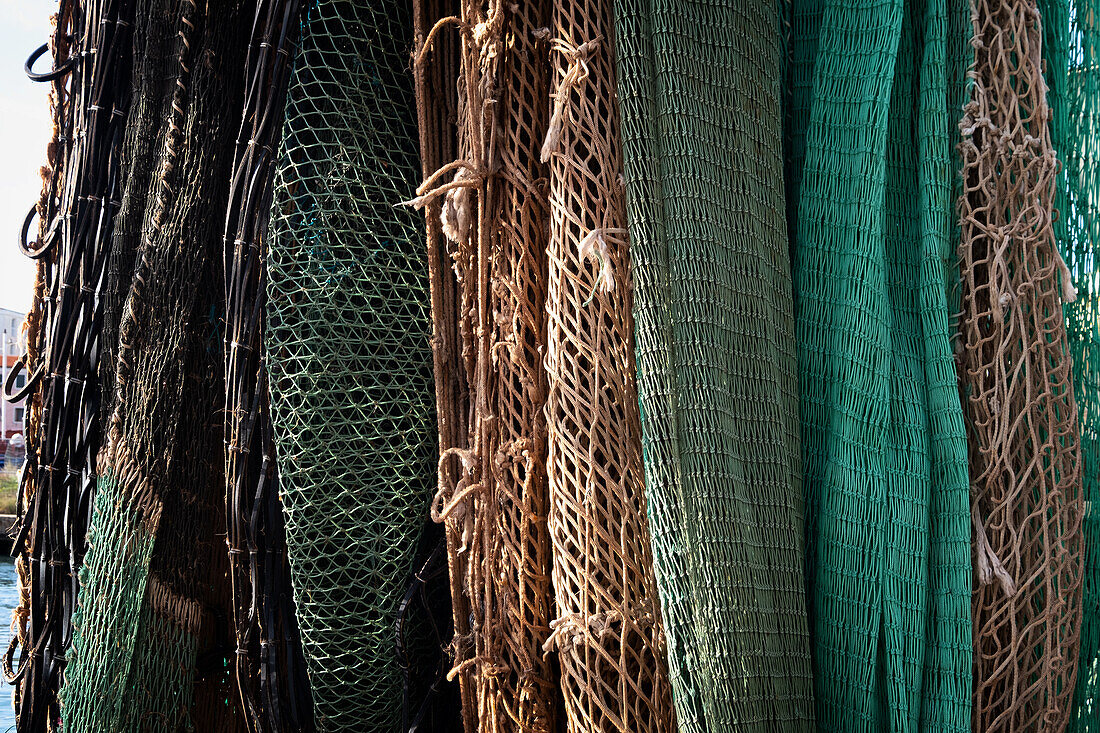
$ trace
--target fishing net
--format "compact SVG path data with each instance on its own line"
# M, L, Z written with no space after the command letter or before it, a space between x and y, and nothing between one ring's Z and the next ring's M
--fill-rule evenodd
M975 51L970 97L961 126L965 192L960 201L963 290L963 381L966 392L970 434L976 561L980 583L974 598L975 731L1063 730L1068 721L1078 659L1082 572L1080 447L1076 405L1070 383L1071 364L1062 304L1073 299L1072 278L1057 249L1052 213L1059 165L1050 138L1050 110L1042 74L1042 30L1035 2L990 3L977 0L971 3Z
M966 15L942 0L859 4L797 2L792 6L789 143L793 227L803 469L806 495L807 559L818 730L857 731L904 730L965 731L971 726L970 521L965 428L954 374L948 301L953 242L951 128L960 115L966 32Z
M61 2L52 43L46 48L55 65L51 71L33 71L33 55L27 66L32 79L53 82L54 134L40 207L38 242L27 243L33 213L25 223L21 244L24 253L38 260L38 281L28 354L20 361L33 368L20 394L29 394L32 407L27 461L21 479L21 511L15 544L22 579L16 702L19 732L53 730L59 715L57 695L72 637L71 616L77 589L77 575L85 550L99 440L97 416L100 392L96 369L100 329L102 279L119 192L119 144L127 103L131 8L124 2L103 2L88 7L74 2ZM16 645L9 647L5 666L10 669ZM12 379L8 379L4 392L11 392Z
M412 20L407 3L375 4L350 0L320 0L308 6L296 64L290 79L282 144L277 166L269 241L265 346L294 598L319 730L394 731L401 724L404 682L395 637L398 615L413 572L422 525L431 498L433 414L427 276L417 212L395 205L414 186L418 171L414 102L408 70Z
M553 110L541 157L550 162L550 225L547 359L550 387L547 407L554 593L558 612L547 648L557 648L569 731L670 731L674 728L671 692L650 546L641 460L641 440L632 336L630 262L615 80L612 5L604 1L556 0L550 24Z
M550 223L546 369L549 377L547 412L554 587L557 613L547 648L557 649L568 731L671 731L675 726L647 519L641 456L641 438L633 348L632 281L622 174L622 153L615 85L612 10L610 1L555 0L550 25L553 108L541 156L550 163Z
M789 254L783 219L781 81L782 45L776 4L675 3L659 0L616 2L617 62L622 109L628 220L636 287L637 355L649 517L678 723L681 731L811 730L813 717L803 574L803 530ZM609 31L594 29L583 41Z
M277 733L313 730L312 705L293 603L286 548L266 372L262 357L266 287L263 259L270 214L275 152L282 129L288 77L301 19L298 0L262 0L256 4L245 72L248 86L234 157L224 248L226 308L225 359L226 401L226 521L236 645L235 678L250 733Z
M221 417L223 398L219 326L222 289L220 222L208 212L228 206L228 176L218 175L222 162L231 160L236 116L243 105L242 67L248 38L241 5L227 3L211 14L187 0L153 0L136 4L134 38L151 38L162 23L175 30L172 95L159 114L153 168L130 168L148 186L141 240L135 253L131 283L119 324L114 398L106 448L99 460L101 501L97 501L87 559L80 576L82 590L74 620L74 642L61 695L64 726L72 731L236 731L245 729L228 670L233 649L225 537ZM137 57L134 66L140 70L146 58Z
M1056 188L1054 231L1071 275L1077 299L1063 305L1079 424L1082 475L1084 558L1080 651L1072 712L1067 730L1082 733L1100 731L1100 528L1095 508L1100 500L1100 447L1097 432L1100 427L1100 384L1096 371L1100 361L1100 311L1098 307L1100 288L1096 273L1096 242L1100 240L1100 138L1100 65L1097 58L1100 35L1098 8L1092 0L1044 0L1038 4L1043 24L1043 55L1045 60L1052 143L1062 164Z
M555 731L556 679L543 649L553 611L550 581L549 495L546 474L546 376L544 366L547 232L546 167L539 159L539 147L548 120L548 50L543 33L548 17L543 2L523 2L515 4L464 2L460 10L463 27L483 29L457 47L446 44L445 23L437 27L430 46L423 25L440 18L445 8L421 3L416 66L426 180L416 203L425 207L432 244L433 314L436 335L437 401L440 417L440 485L433 516L447 524L452 575L457 574L455 668L464 692L464 718L467 731ZM458 109L457 118L432 117L451 103ZM473 405L464 435L457 429ZM458 97L449 97L457 78ZM453 155L445 161L442 142Z

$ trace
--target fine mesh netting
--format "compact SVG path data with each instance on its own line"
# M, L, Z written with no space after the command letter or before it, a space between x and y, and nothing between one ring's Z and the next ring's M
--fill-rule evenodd
M650 523L679 729L685 731L812 730L813 714L803 575L803 525L790 271L782 189L781 42L777 4L765 2L683 4L661 0L627 0L616 3L617 67L622 108L628 221L635 282L636 349ZM579 42L610 31L592 28ZM589 112L595 118L614 116L596 107ZM604 185L617 193L615 180L605 176ZM620 249L623 234L615 231L614 244Z
M135 36L143 39L167 22L175 31L172 96L156 116L154 166L128 168L146 187L144 221L119 327L114 393L106 448L99 460L101 493L92 518L93 540L81 576L82 589L74 622L76 636L61 694L63 726L70 731L237 731L245 729L228 670L232 651L225 539L221 409L224 404L219 333L221 222L207 210L226 210L229 180L218 173L231 159L234 125L223 124L243 107L241 68L248 38L240 4L224 4L215 14L187 0L155 0L137 4ZM147 58L138 55L133 62L139 71Z
M1100 501L1100 447L1097 432L1100 427L1100 382L1096 371L1100 363L1100 283L1097 279L1096 245L1100 238L1100 26L1099 8L1093 0L1044 0L1038 4L1043 25L1043 52L1048 92L1052 144L1062 165L1056 186L1054 229L1058 244L1072 277L1077 299L1064 305L1068 347L1072 362L1073 391L1079 417L1082 477L1084 557L1080 651L1073 705L1067 730L1077 733L1100 732L1100 526L1096 507Z
M403 673L398 662L395 628L431 495L433 422L427 276L418 214L396 205L415 184L418 172L414 103L408 66L412 40L411 15L405 3L378 4L349 0L319 0L308 8L288 95L282 146L276 173L268 258L266 353L288 549L297 613L318 728L327 731L397 731L401 721Z
M1078 661L1082 581L1080 428L1071 383L1070 355L1062 304L1073 299L1071 275L1058 252L1052 214L1059 165L1051 141L1051 118L1042 71L1042 31L1035 1L1000 2L971 1L975 54L969 100L961 123L964 189L960 204L961 225L963 381L969 420L977 571L980 583L974 598L974 729L982 731L1063 730L1068 720Z
M794 2L792 16L789 196L791 200L807 527L807 566L818 730L837 731L966 731L970 725L970 527L965 430L952 361L948 299L954 234L952 196L955 174L948 143L962 104L959 95L964 65L965 13L943 0L874 3Z
M636 733L673 730L675 723L647 519L633 345L632 282L622 175L623 163L615 84L612 5L606 0L555 0L550 21L553 108L541 157L550 162L550 221L547 344L550 519L556 612L547 649L557 649L568 731L612 731Z

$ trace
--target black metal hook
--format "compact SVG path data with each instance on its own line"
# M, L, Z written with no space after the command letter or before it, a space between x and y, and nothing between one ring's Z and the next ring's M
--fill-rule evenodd
M49 44L47 43L42 45L32 52L25 63L24 70L30 80L36 82L45 82L54 81L62 77L72 69L78 58L77 54L72 55L59 67L43 73L36 73L33 69L34 64L49 50Z
M36 242L33 249L28 241L31 224L34 220L37 213L37 205L33 205L28 213L21 228L19 240L19 249L27 257L33 259L39 259L49 251L56 240L56 231L59 219L54 219L41 242Z

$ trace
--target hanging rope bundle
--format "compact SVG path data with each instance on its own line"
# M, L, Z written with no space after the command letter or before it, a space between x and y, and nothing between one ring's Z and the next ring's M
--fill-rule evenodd
M423 159L433 162L416 203L427 208L429 237L445 235L448 257L433 256L433 316L436 332L437 394L440 418L440 486L433 517L446 523L455 595L456 658L453 672L463 688L466 730L547 732L555 730L555 682L543 646L550 633L552 606L545 433L546 375L544 368L547 222L546 167L539 159L537 145L546 131L548 67L545 27L548 17L543 3L526 1L517 4L463 2L458 17L440 21L421 44L415 60L421 109ZM429 105L442 108L455 81L439 75L458 68L457 121L429 117ZM440 160L437 145L457 139L459 160ZM459 24L459 49L442 45L447 24ZM455 432L467 413L471 416L465 434ZM461 347L461 367L452 360Z
M226 522L236 641L235 674L249 733L287 733L313 730L312 705L293 602L286 552L282 506L278 497L279 481L263 351L266 293L264 259L276 149L282 129L287 84L302 14L298 0L261 0L256 5L246 66L247 90L240 132L237 139L225 234L226 318L225 361L226 405Z
M128 100L132 3L125 0L110 0L100 3L61 2L52 47L53 70L39 73L27 68L32 79L54 82L55 141L50 152L52 179L40 215L39 242L26 245L28 221L21 239L25 253L38 260L41 286L35 311L35 364L21 393L31 395L34 435L29 437L28 461L23 471L21 511L15 545L21 553L24 607L17 679L18 731L47 731L59 717L57 696L72 638L71 617L77 594L77 572L84 558L100 435L98 422L101 393L96 371L102 313L101 292L113 220L120 201L119 156ZM15 645L8 650L6 667L11 668Z
M961 377L965 390L970 433L976 568L979 582L974 598L974 731L1063 730L1068 720L1078 661L1082 576L1080 438L1063 304L1074 300L1072 275L1058 251L1053 223L1058 163L1051 141L1051 116L1042 69L1042 27L1034 1L1003 2L971 1L975 51L970 96L961 125L964 189L960 202L963 296Z

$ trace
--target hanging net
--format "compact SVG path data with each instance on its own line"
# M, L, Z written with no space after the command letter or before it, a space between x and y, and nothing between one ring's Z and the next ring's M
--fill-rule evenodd
M137 48L154 54L134 57L135 84L141 84L145 62L160 57L144 39L172 38L172 95L155 115L127 119L129 145L122 153L132 177L123 196L144 209L144 225L133 256L133 273L120 320L108 443L99 460L99 488L74 624L74 642L61 694L63 726L70 731L244 731L228 668L233 651L225 545L222 413L224 389L220 376L221 222L209 212L227 207L229 178L219 174L221 162L232 158L234 119L243 105L242 69L249 30L240 4L223 5L214 15L186 0L152 0L135 6ZM156 142L147 166L135 155L134 138L154 116L159 120L150 132Z
M617 70L622 109L628 220L635 281L636 346L649 517L677 716L680 731L812 730L813 715L803 573L803 527L789 255L783 215L781 84L782 45L776 4L678 3L656 0L616 2ZM577 42L609 34L609 28L590 28ZM616 231L606 239L621 248L624 233ZM596 220L576 227L623 227ZM609 177L603 183L620 197L618 184ZM598 120L598 106L585 112Z
M948 303L954 229L952 199L955 175L949 145L951 130L960 115L966 32L965 9L941 0L915 0L854 4L830 1L793 3L788 134L791 168L788 178L794 252L803 466L806 493L807 565L818 730L836 731L969 731L971 706L970 525L965 429L954 373Z
M1052 144L1062 165L1056 186L1054 232L1071 275L1077 299L1064 305L1065 324L1072 365L1073 391L1080 423L1084 547L1080 652L1072 711L1067 730L1077 733L1100 732L1100 529L1098 509L1100 496L1100 379L1096 371L1100 363L1100 283L1097 279L1096 243L1100 240L1100 59L1100 7L1092 0L1044 0L1038 4L1043 25L1043 55L1046 66Z
M404 680L394 635L400 608L408 587L431 494L433 431L428 285L417 213L396 205L414 185L418 173L414 102L409 68L412 22L406 3L380 5L358 0L321 0L309 6L289 87L282 146L276 173L269 240L265 346L294 597L318 728L327 731L397 731L401 723Z
M1071 365L1062 305L1073 298L1071 276L1058 251L1051 219L1059 165L1051 143L1046 87L1041 74L1042 32L1035 2L992 3L972 0L975 55L969 101L962 121L964 194L960 200L963 289L963 370L970 434L976 562L979 584L974 597L974 731L1063 730L1068 719L1078 660L1082 569L1079 425L1071 384Z
M647 520L633 346L632 281L622 175L623 164L615 85L612 7L606 0L555 0L550 25L553 107L541 156L550 163L550 221L547 343L550 518L556 612L547 649L557 649L568 731L671 731L674 727L671 694Z

